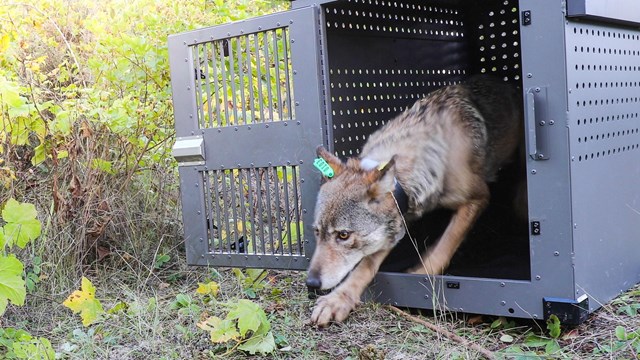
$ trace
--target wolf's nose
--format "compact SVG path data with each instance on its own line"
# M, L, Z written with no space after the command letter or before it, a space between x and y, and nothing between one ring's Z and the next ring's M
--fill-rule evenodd
M313 289L320 289L322 285L321 280L317 277L309 275L306 281L306 284L308 288Z

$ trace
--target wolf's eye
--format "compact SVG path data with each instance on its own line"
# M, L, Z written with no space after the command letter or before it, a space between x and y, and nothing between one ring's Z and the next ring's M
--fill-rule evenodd
M343 231L339 231L337 235L339 240L347 240L350 236L350 232L349 232L345 230L341 230Z

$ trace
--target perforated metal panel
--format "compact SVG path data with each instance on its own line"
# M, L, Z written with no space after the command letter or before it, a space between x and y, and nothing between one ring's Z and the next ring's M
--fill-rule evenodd
M576 260L576 286L578 293L587 293L599 299L608 300L621 290L640 279L640 265L638 259L640 252L640 191L640 62L640 30L571 21L566 25L567 53L568 111L569 141L571 160L572 209L574 228L574 248Z
M416 0L386 1L367 0L363 1L343 1L328 3L323 7L324 22L326 26L330 99L330 126L328 133L337 156L357 156L368 135L413 103L435 89L461 82L471 73L485 73L500 77L507 81L519 82L521 76L519 49L519 15L516 1L510 0L473 2L449 1L420 1Z

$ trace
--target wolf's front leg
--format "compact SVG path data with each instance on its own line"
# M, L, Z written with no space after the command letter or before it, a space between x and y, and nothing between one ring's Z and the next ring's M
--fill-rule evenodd
M390 252L390 249L380 251L364 258L343 282L330 293L326 295L319 297L314 307L311 317L311 323L321 327L327 326L331 321L340 322L344 321L352 310L360 303L360 298L364 290L372 280L379 268L382 262Z

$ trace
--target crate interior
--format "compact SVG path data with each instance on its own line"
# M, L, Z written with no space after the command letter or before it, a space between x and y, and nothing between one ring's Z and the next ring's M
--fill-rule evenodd
M437 88L458 83L475 74L490 74L521 88L522 75L520 57L519 11L517 0L452 1L382 0L354 0L326 3L323 7L326 44L329 113L326 136L333 144L336 154L342 157L357 156L368 135L411 104ZM491 202L453 259L447 274L461 276L530 280L530 264L528 226L525 204L516 209L515 199L526 192L525 160L523 155L500 172L498 181L491 185ZM446 210L435 210L411 226L410 232L421 249L440 236L451 214ZM382 271L401 271L418 262L418 252L406 237L397 247L382 266Z

